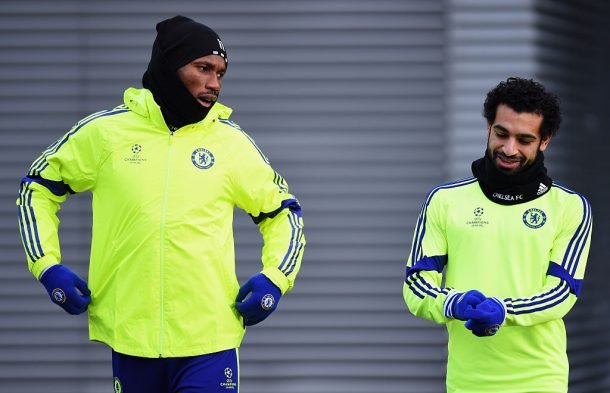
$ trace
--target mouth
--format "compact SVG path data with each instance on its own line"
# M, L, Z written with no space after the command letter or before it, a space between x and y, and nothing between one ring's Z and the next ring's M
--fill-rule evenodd
M517 169L521 167L522 159L519 157L508 157L501 153L496 153L494 159L495 157L495 162L499 169L506 171L512 171Z
M204 94L201 94L196 97L196 99L199 103L201 105L204 107L209 108L216 102L218 98L216 94L208 93Z

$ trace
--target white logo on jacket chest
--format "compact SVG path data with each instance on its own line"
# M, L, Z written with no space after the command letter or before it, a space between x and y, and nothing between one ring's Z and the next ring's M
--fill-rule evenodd
M200 169L208 169L213 166L215 162L215 158L213 154L208 150L204 148L199 148L194 150L191 156L191 160L194 166Z
M472 227L484 227L489 224L489 220L488 222L484 217L485 210L481 207L476 207L473 211L473 218L466 221L466 224Z
M141 145L137 143L131 146L130 151L131 154L125 157L124 161L129 164L142 164L142 163L147 161L147 160L146 156L145 158L142 153L143 149L142 145Z

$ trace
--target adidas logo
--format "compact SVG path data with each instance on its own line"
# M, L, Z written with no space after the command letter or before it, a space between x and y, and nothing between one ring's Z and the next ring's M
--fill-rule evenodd
M543 194L544 193L548 190L548 187L542 183L540 183L539 186L537 193L538 196Z

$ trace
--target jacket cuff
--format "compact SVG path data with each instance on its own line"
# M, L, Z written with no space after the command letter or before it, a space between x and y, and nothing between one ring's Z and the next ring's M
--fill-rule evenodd
M276 268L268 267L270 268L265 268L260 272L268 278L278 287L283 295L287 292L291 290L293 286L293 282L292 282L280 271Z
M60 263L54 257L50 256L45 256L30 264L31 268L30 270L37 280L40 280L40 277L44 271L45 271L50 267Z
M447 296L444 302L443 308L443 312L446 318L450 319L454 319L453 312L453 306L454 304L463 293L461 292L455 291L451 291Z

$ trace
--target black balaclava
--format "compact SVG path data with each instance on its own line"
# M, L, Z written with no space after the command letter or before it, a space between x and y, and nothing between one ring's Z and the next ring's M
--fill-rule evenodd
M151 59L142 79L143 87L149 89L152 93L156 102L160 107L166 123L170 129L176 129L186 125L196 123L204 119L211 108L202 107L184 85L177 74L177 70L181 67L200 57L211 55L218 55L224 58L226 64L228 67L228 58L224 46L217 33L208 27L183 16L177 16L159 22L156 27L157 35L153 45Z

